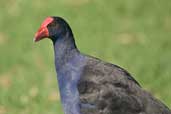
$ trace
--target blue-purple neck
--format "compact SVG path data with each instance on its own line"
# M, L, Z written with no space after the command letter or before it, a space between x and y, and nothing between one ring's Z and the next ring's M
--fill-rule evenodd
M55 40L53 42L54 46L55 60L56 70L59 71L62 67L64 65L74 56L78 54L79 54L79 52L76 47L74 39L72 35L66 34L67 35L62 35L55 38L54 38Z
M81 73L84 66L86 62L86 58L82 55L80 53L77 49L75 43L73 36L65 34L64 36L56 38L56 39L57 40L53 41L54 45L55 57L55 62L56 70L58 77L57 76L58 81L61 99L63 107L65 114L81 114L80 111L80 105L78 88L77 87L78 81L80 78Z

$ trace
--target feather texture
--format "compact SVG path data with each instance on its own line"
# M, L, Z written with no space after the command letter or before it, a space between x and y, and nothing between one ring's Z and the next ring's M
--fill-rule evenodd
M150 94L141 88L140 84L124 69L116 65L102 61L102 60L89 56L80 53L76 46L73 34L70 27L65 20L59 17L51 17L53 21L47 26L49 34L49 38L53 41L55 56L55 64L57 75L60 93L63 109L65 114L171 114L171 110L167 107L160 101L155 98Z

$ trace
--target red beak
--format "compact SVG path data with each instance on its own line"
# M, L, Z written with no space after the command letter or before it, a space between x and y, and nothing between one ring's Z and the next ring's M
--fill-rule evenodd
M34 41L36 42L44 38L49 37L49 32L47 27L49 23L50 24L53 20L53 18L51 17L47 17L44 21L39 29L35 35Z
M35 35L34 41L36 42L44 38L49 37L49 32L47 28L48 27L44 27L44 25L42 28L41 26Z

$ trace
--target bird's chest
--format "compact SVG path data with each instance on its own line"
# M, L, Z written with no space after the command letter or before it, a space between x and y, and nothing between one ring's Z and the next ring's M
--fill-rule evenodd
M64 69L59 72L58 73L58 81L60 92L62 102L73 102L73 100L78 99L79 95L78 97L78 93L77 84L80 78L80 75L78 71L70 66L69 68L65 67L65 69Z
M69 69L65 69L65 72L59 72L58 75L58 81L60 92L61 99L62 103L65 113L66 114L80 114L78 113L79 111L79 95L77 87L77 83L79 79L79 75L74 71Z

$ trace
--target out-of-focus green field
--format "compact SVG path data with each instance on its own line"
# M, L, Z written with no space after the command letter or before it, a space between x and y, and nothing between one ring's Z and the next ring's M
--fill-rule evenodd
M75 34L76 42L80 50L85 53L119 65L128 70L143 87L165 103L169 107L171 108L171 0L100 0L53 0L49 1L37 0L1 0L0 3L0 114L62 114L59 95L57 85L56 75L55 71L53 49L51 41L46 39L38 43L33 43L33 38L42 21L48 16L61 16L69 22Z

